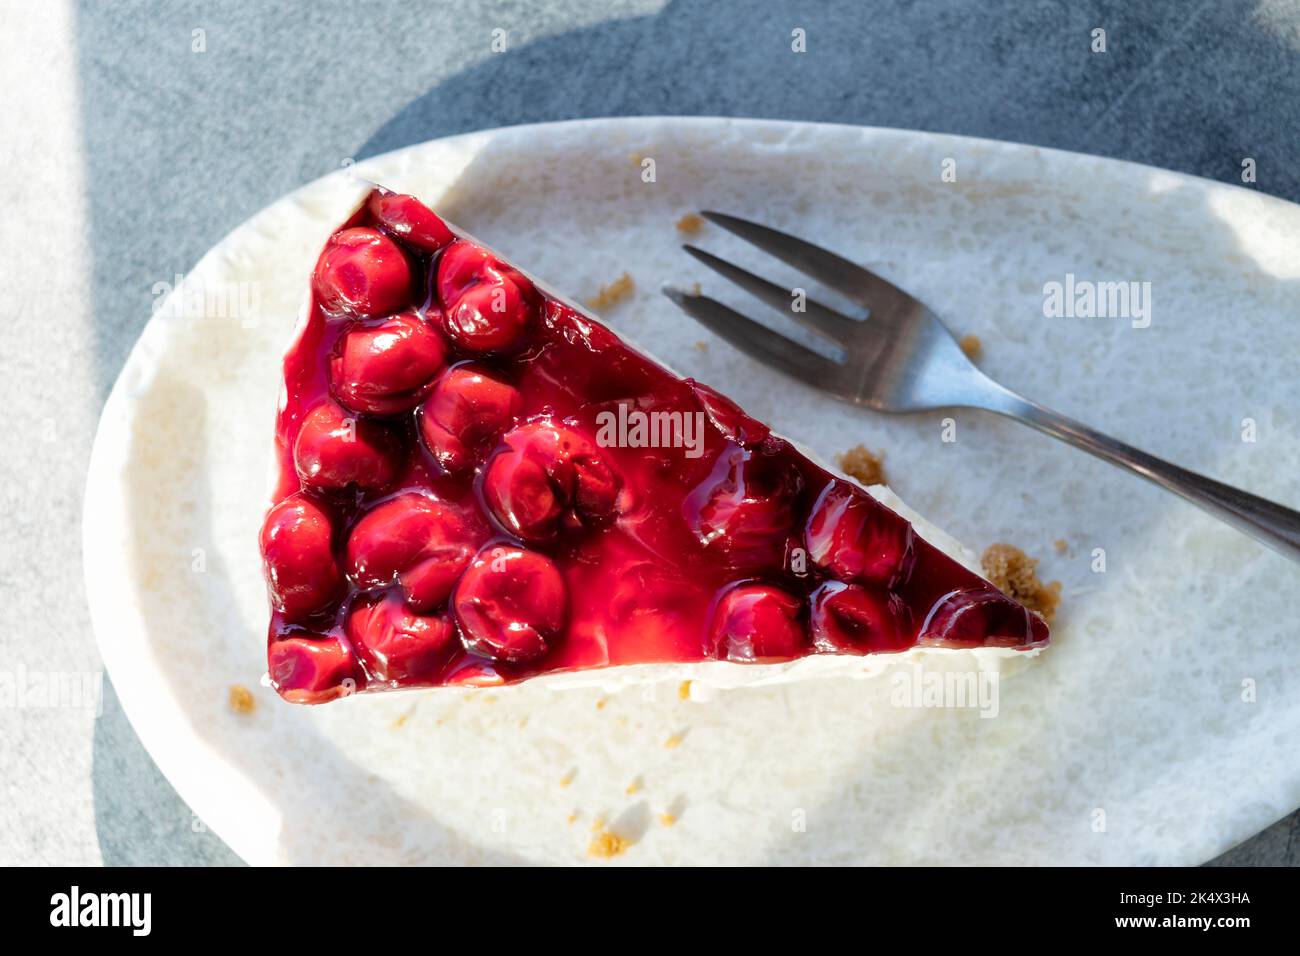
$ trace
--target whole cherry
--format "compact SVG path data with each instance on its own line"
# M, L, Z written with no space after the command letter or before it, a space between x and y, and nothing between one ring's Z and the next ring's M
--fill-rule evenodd
M805 638L799 619L801 603L797 598L777 588L762 584L746 584L730 588L717 600L710 624L709 637L713 656L737 662L764 662L790 659L803 653Z
M303 420L293 446L295 468L304 485L327 492L353 487L370 492L382 491L394 481L401 464L401 438L384 424L359 418L328 399L311 410Z
M302 620L329 608L339 596L342 582L333 554L333 532L330 517L322 507L306 495L296 494L281 501L268 512L260 532L260 547L272 603L290 621Z
M420 431L426 447L448 474L464 474L471 470L480 454L510 426L519 413L522 402L519 392L512 386L483 368L472 364L462 364L448 369L438 379L420 414Z
M506 266L482 248L460 239L444 251L439 263L437 284L445 315L444 328L449 338L464 350L477 354L499 353L514 349L521 344L537 310L536 296L532 284L518 272Z
M379 596L361 595L352 604L346 617L345 628L349 640L371 676L381 682L402 682L429 678L446 659L450 649L457 645L453 624L445 613L417 614L403 601L400 592L390 591Z
M330 360L331 387L338 401L353 412L381 415L395 415L414 408L431 392L446 355L446 346L441 334L432 323L412 309L376 322L353 325L340 339Z
M1029 647L1046 643L1049 629L1043 619L989 585L983 585L955 590L944 595L929 611L922 625L918 643L924 646L965 648L981 646Z
M384 190L375 190L369 198L367 206L371 214L389 231L411 245L426 252L434 252L450 244L455 238L448 227L435 213L413 196L388 192Z
M524 541L537 542L552 538L562 526L583 527L601 525L616 513L622 481L604 460L593 443L568 426L550 419L540 419L516 427L504 436L504 446L490 458L484 473L483 496L490 510L506 529Z
M567 613L567 591L561 572L550 559L536 552L509 546L490 546L478 554L456 586L452 601L453 610L466 648L501 661L518 662L542 657L562 631Z
M417 492L406 492L380 503L366 513L352 528L346 545L345 566L348 576L357 587L370 590L400 582L408 604L416 612L427 612L443 604L484 538L487 530L466 513L446 503Z
M861 654L905 649L911 642L911 633L907 625L907 608L898 596L888 592L839 581L826 581L810 597L810 628L815 648L820 652Z
M293 703L317 704L327 702L356 691L361 675L354 659L345 645L336 638L313 635L309 637L287 637L271 643L268 653L268 671L271 683L282 697Z
M809 559L817 566L846 582L854 581L889 587L906 579L914 558L912 528L908 522L879 503L866 492L839 479L829 483L819 496L807 521L804 537Z
M393 240L373 228L353 227L337 231L328 241L315 267L313 285L318 301L327 312L362 317L375 317L395 312L407 305L412 289L412 272L405 255Z
M724 558L735 568L749 570L772 569L780 566L784 559L787 539L794 525L794 505L802 485L801 477L780 458L731 444L719 457L710 475L686 497L683 507L688 524L703 544Z

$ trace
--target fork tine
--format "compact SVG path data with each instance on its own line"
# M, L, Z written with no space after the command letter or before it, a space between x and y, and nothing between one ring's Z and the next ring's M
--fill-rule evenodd
M885 279L838 255L806 241L763 225L715 211L702 210L700 215L832 288L872 309L880 309L884 304L909 302L912 297Z
M815 385L824 385L843 371L842 366L744 316L710 297L688 293L666 286L661 291L689 315L737 348L759 361L773 366L787 374Z
M682 248L696 259L733 282L768 305L836 345L844 346L844 335L858 327L859 323L809 298L805 299L805 311L797 312L792 309L791 291L760 277L690 244L685 244Z

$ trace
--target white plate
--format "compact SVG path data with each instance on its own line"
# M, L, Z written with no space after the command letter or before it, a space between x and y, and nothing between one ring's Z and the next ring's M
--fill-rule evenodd
M1144 448L1279 500L1296 502L1300 459L1293 403L1300 304L1300 208L1241 189L1129 164L1021 146L919 133L761 121L640 118L519 127L430 142L360 163L359 174L411 192L577 299L628 270L638 283L636 299L610 311L610 324L827 458L859 442L887 450L891 483L908 502L974 547L1008 539L1043 557L1043 571L1066 585L1053 647L1001 687L999 715L891 707L889 682L833 680L722 693L702 702L632 689L613 694L540 688L366 696L318 708L291 707L257 684L264 667L265 599L256 549L282 359L315 254L346 211L354 184L344 170L279 201L227 237L197 265L183 287L255 296L259 314L209 307L153 317L105 404L86 495L85 552L90 605L103 655L130 721L164 773L201 818L250 863L583 862L593 817L605 817L636 838L619 862L1200 863L1300 805L1300 772L1291 756L1300 721L1294 606L1298 569L1166 494L1025 428L974 413L955 413L957 442L941 441L943 414L887 417L844 407L760 368L683 318L656 290L664 279L722 288L678 251L677 217L708 206L751 216L811 237L879 269L985 343L985 368L1009 385ZM1087 280L1151 282L1152 321L1044 317L1043 285L1070 274ZM697 241L786 275L713 229ZM229 686L252 686L259 706L250 716L228 709ZM642 157L654 159L655 182L644 182Z

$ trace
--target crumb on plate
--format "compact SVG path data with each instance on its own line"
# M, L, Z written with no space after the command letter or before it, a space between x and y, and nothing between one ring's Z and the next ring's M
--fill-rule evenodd
M1068 550L1068 543L1066 539L1063 538L1055 540L1054 547L1057 552L1063 554Z
M243 685L236 684L229 687L228 704L231 710L240 714L250 714L256 709L256 701L251 691Z
M694 212L683 215L676 223L676 229L680 232L687 235L694 235L700 232L705 222L703 218Z
M630 296L635 291L635 282L628 272L624 272L621 276L607 285L603 285L595 296L588 299L586 304L591 308L597 310L607 309L617 304Z
M689 679L681 682L678 688L678 696L680 700L690 700L692 683Z
M1028 557L1020 548L1004 543L997 543L988 547L981 558L981 565L987 578L1002 592L1039 614L1050 624L1060 601L1061 582L1057 581L1045 583L1039 579L1036 570L1039 560Z
M860 444L836 456L836 461L841 470L865 486L886 484L886 478L883 466L884 452L871 452Z
M973 360L978 358L982 352L982 343L978 336L971 334L967 334L960 339L959 344L961 350L965 353L967 357Z
M623 854L628 848L631 843L625 838L605 828L603 822L599 822L587 849L587 855L594 858L607 859Z
M664 744L665 748L674 749L678 747L682 742L683 738L683 734L673 734L665 740Z

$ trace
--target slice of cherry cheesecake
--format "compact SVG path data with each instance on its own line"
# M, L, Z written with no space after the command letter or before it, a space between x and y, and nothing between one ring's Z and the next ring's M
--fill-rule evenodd
M377 189L328 241L315 268L308 312L284 363L285 392L275 432L279 474L260 540L272 606L268 652L270 681L287 701L318 704L355 691L450 685L483 686L632 665L647 676L736 677L828 672L822 663L921 648L1026 650L1047 644L1047 624L935 545L948 539L899 515L886 488L868 490L826 471L716 391L665 369L480 245L458 234L415 198Z

